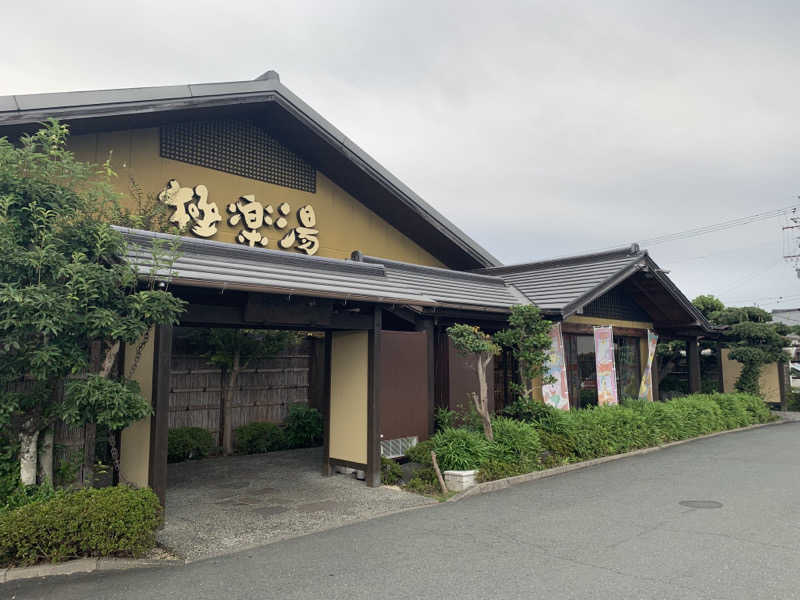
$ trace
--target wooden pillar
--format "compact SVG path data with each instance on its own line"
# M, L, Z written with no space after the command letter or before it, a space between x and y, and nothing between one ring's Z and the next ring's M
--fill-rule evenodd
M660 375L658 367L658 357L654 355L651 367L651 377L652 399L655 403L656 402L660 401Z
M169 400L172 341L172 326L157 326L155 330L152 389L152 404L154 411L151 419L149 472L148 483L158 497L162 505L165 506L167 482L167 467Z
M381 307L374 307L374 313L373 328L369 331L368 344L368 386L367 409L367 461L366 484L371 487L381 486L380 415L380 338L382 326L382 311Z
M332 332L326 330L324 344L324 385L321 410L323 414L324 424L324 455L322 471L323 476L330 476L332 473L332 467L330 463L331 403L331 384L332 370L331 366L332 348Z
M433 321L428 319L424 319L418 328L425 331L426 335L427 359L427 382L428 396L429 418L429 435L433 435L435 430L435 331Z
M698 337L692 337L687 340L687 353L689 394L700 393L701 389L701 384L700 361Z
M788 401L791 388L790 371L790 366L788 362L778 362L777 364L779 384L779 388L781 411L788 411Z
M309 406L323 412L325 388L326 374L325 339L312 336L310 339L311 345L311 353L310 362L308 402Z
M725 392L724 385L724 374L722 352L723 348L721 342L717 342L715 346L715 351L717 359L718 379L718 390L721 394Z

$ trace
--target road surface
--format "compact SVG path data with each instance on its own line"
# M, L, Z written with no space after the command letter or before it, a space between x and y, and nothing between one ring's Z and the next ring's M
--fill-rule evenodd
M451 503L401 513L186 566L65 577L0 585L0 598L76 600L157 599L227 600L262 599L399 599L574 598L611 599L800 598L800 423L791 423L710 438Z

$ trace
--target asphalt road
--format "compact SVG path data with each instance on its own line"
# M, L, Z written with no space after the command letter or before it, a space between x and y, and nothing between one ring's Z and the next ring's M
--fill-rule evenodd
M323 599L327 600L448 598L471 599L501 598L718 599L800 598L800 422L721 436L590 468L453 503L410 511L274 544L238 554L177 567L78 576L0 585L0 598L105 599ZM718 508L689 508L679 503L689 500L722 503Z

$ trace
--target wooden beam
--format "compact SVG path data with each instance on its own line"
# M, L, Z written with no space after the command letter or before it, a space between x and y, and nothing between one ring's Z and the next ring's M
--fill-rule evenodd
M701 384L700 361L698 337L692 337L687 340L687 355L689 383L689 393L700 393L701 389Z
M381 486L380 418L380 339L382 327L382 310L377 306L373 313L373 327L368 334L368 378L367 433L367 461L366 482L369 487Z
M170 375L172 343L172 326L157 326L155 329L152 388L152 402L154 413L151 420L149 469L148 483L160 500L162 507L165 506L167 483L167 460L168 444Z
M587 324L562 322L562 331L565 333L583 335L593 335L595 326ZM647 330L643 329L623 327L613 326L613 333L616 335L632 337L647 337ZM598 322L602 322L602 318L598 318Z

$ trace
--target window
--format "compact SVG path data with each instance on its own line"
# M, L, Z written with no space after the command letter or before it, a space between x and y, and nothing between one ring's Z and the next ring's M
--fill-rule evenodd
M570 402L570 408L580 408L597 405L597 391L594 337L590 335L564 334L565 355ZM641 378L640 337L614 336L615 361L618 395L619 399L637 397Z

